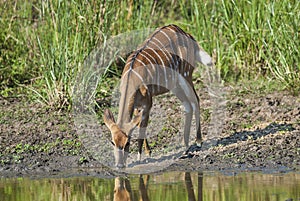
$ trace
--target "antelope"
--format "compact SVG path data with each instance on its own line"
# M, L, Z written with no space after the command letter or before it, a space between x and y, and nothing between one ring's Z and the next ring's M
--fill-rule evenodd
M112 113L109 109L105 109L103 118L106 125L110 130L112 138L112 143L114 147L115 165L118 169L126 167L126 160L128 156L131 134L135 127L139 126L138 149L138 159L141 160L142 146L144 145L146 154L150 155L151 151L146 138L146 130L148 123L150 110L152 106L152 97L171 91L180 101L184 107L185 113L184 140L184 144L188 149L190 131L193 114L195 114L196 126L196 144L201 147L202 141L200 122L200 112L199 99L196 93L192 80L192 74L194 69L198 63L208 66L212 66L212 58L202 49L191 35L185 32L178 26L171 24L157 29L149 36L142 45L128 57L121 77L120 90L121 94L119 104L118 117L116 122Z

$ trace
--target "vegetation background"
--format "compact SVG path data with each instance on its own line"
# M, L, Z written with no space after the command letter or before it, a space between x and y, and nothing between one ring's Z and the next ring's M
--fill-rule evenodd
M154 28L172 23L177 24L196 38L204 49L214 56L216 65L219 70L224 81L230 84L250 82L263 90L289 90L292 94L299 95L300 85L300 68L299 64L300 52L300 0L197 0L135 1L75 0L66 1L56 0L18 0L14 1L0 0L0 95L4 97L22 97L29 101L38 101L47 106L57 109L70 109L72 105L72 88L78 69L92 50L111 36L137 29ZM110 95L109 85L120 76L121 68L112 63L99 86L97 96L102 99Z

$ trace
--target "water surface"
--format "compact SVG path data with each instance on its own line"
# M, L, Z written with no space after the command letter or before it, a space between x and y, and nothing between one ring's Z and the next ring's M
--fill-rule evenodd
M0 200L7 201L12 201L51 200L55 201L60 200L98 200L103 201L124 200L174 201L194 200L213 201L229 201L238 200L261 201L271 201L300 200L300 173L267 174L252 172L239 173L238 175L212 172L196 173L198 172L168 172L162 174L140 175L130 175L127 177L120 177L107 179L94 177L49 178L34 179L28 178L0 178Z

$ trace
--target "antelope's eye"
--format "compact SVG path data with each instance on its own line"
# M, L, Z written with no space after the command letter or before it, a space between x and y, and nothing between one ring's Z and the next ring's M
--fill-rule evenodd
M115 146L115 143L112 141L110 141L113 146Z
M129 146L130 144L130 142L128 142L125 144L125 148Z

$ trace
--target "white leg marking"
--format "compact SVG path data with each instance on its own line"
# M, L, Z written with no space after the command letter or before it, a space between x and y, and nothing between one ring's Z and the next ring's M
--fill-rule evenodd
M191 113L192 112L192 108L190 103L185 101L185 102L182 103L185 109L186 114L187 113Z

